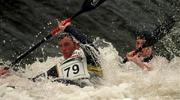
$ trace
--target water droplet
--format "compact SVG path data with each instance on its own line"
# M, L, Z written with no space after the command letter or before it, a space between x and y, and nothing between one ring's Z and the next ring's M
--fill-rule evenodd
M6 42L6 40L3 40L4 45Z

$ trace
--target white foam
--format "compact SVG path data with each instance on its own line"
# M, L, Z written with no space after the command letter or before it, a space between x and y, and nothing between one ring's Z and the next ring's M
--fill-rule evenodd
M120 61L122 58L118 56L118 52L113 47L110 43L109 46L104 48L99 49L101 53L101 57L102 65L104 72L104 78L103 85L96 87L90 87L80 88L77 86L66 86L60 83L53 83L48 80L40 82L33 82L27 79L27 77L30 77L36 74L41 72L41 70L45 70L44 71L58 62L60 58L48 58L46 62L41 62L37 61L31 65L26 65L27 68L23 76L25 77L21 77L14 75L7 77L0 78L0 100L59 100L167 100L180 99L180 77L179 79L180 73L180 57L175 57L172 61L168 62L164 57L157 56L151 61L153 69L151 72L144 72L138 67L134 63L129 62L125 64L121 64Z

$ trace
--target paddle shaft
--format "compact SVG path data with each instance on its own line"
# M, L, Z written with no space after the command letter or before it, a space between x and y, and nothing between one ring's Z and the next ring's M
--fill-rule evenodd
M17 58L14 62L12 62L10 66L12 66L21 61L21 59L23 59L25 57L37 48L42 44L53 37L53 36L54 35L50 34L48 35L35 45L25 52L18 57ZM60 31L59 27L55 27L53 31L51 32L55 34ZM76 13L78 14L74 14L76 15L72 17L71 20L75 18L76 17L82 13Z
M38 47L43 43L50 39L51 39L51 37L55 36L60 30L59 26L55 27L51 32L52 33L48 35L39 42L34 46L32 47L28 50L22 54L18 57L17 57L15 61L13 61L10 65L11 67L15 65L17 63L21 61L21 59L23 59L25 57ZM94 1L90 0L85 0L80 10L71 17L69 18L67 22L69 22L81 14L85 12L92 11L90 10L94 9L104 2L106 0L102 0L96 1L94 2L98 2L96 4L92 5L92 4ZM65 22L64 24L66 24Z
M39 42L34 46L32 47L28 50L22 54L18 57L17 58L14 62L12 62L10 66L12 66L21 61L21 59L23 59L25 57L37 48L42 44L48 40L52 38L50 37L53 37L53 35L51 35L54 34L55 34L60 31L59 27L58 26L54 28L52 32L51 31L52 34L49 34L50 35L48 35ZM73 16L70 18L71 20L78 16L83 12L81 11L78 12Z
M22 54L18 57L17 58L14 62L11 63L11 66L15 65L17 63L22 59L25 57L34 50L38 47L43 43L51 38L53 36L50 34L48 35L39 42L34 46L32 47L28 50Z

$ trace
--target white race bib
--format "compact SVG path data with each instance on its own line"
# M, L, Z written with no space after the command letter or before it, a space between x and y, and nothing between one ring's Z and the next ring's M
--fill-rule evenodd
M69 79L71 80L83 78L88 78L89 76L88 72L87 71L87 65L86 67L82 61L82 59L78 58L72 58L67 60L60 66L58 67L61 67L57 69L60 71L61 71L61 73L60 77L64 79Z

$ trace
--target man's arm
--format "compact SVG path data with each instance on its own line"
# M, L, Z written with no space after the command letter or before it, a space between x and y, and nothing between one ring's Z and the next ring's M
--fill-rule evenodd
M126 58L127 56L128 60L133 62L141 68L141 69L150 71L152 69L150 67L143 62L141 60L138 56L138 54L134 55L133 55L135 51L130 51L132 52L127 53Z
M5 75L9 73L9 71L10 70L6 69L6 67L0 67L0 76L3 75Z
M134 63L138 65L138 66L144 70L146 70L150 71L151 69L148 65L143 62L138 58L135 62L133 60Z
M91 44L92 42L93 41L84 34L78 32L71 26L67 26L64 31L71 34L73 36L79 41L83 44Z
M71 34L73 36L81 43L84 44L88 44L92 46L92 48L93 46L95 50L99 52L98 50L94 45L91 39L89 38L84 34L77 32L71 25L70 27L71 22L68 22L68 19L66 19L62 21L59 23L59 26L60 30Z

